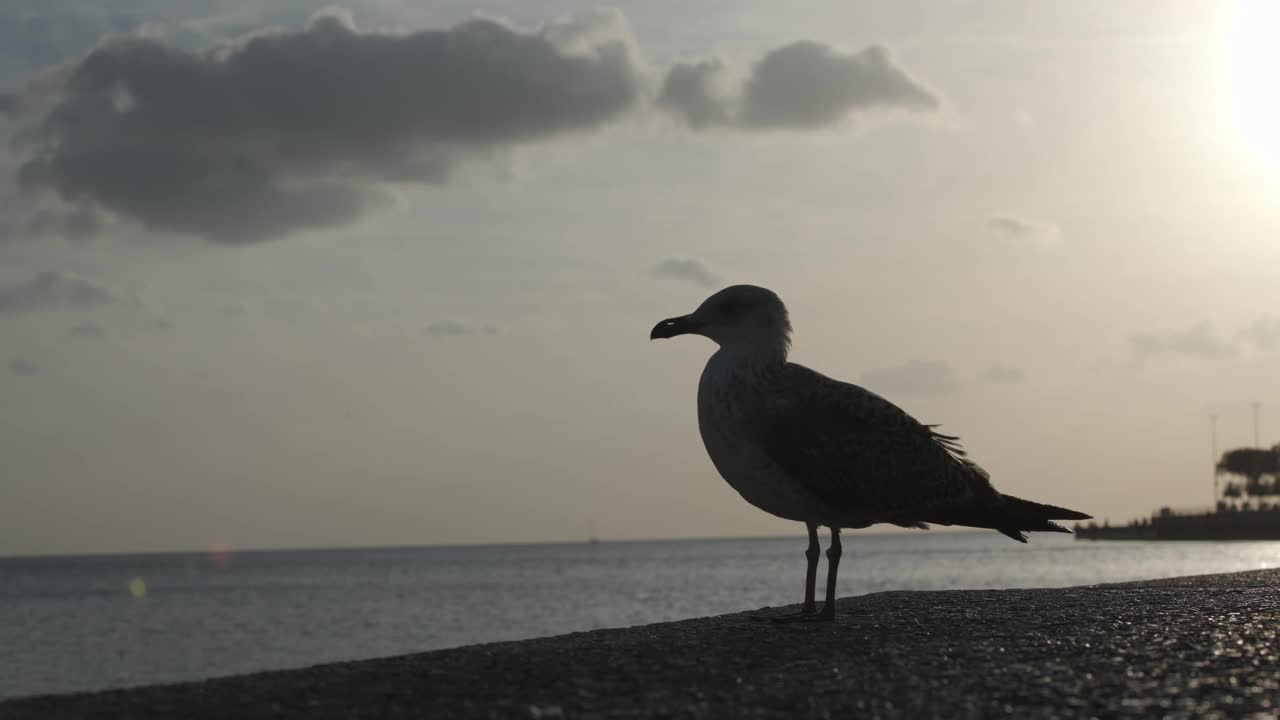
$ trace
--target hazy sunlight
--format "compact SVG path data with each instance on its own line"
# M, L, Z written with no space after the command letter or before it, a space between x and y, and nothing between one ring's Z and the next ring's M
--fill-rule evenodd
M601 717L1273 717L1280 703L1280 212L1280 0L667 2L640 0L217 0L0 0L0 707L0 719L228 717Z
M1245 152L1259 159L1272 168L1280 169L1280 92L1275 83L1275 72L1280 66L1280 46L1274 39L1275 28L1280 27L1280 4L1269 0L1239 0L1230 11L1222 40L1222 53L1231 122Z

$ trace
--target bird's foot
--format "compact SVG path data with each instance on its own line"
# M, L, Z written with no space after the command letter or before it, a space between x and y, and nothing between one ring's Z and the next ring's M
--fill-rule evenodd
M802 614L783 616L772 618L772 621L776 623L805 623L832 622L836 619L834 613L818 612L819 613Z
M828 612L825 606L820 613L815 606L804 606L799 612L782 615L766 614L753 615L752 620L759 622L785 623L806 622L818 622L834 620L834 612Z

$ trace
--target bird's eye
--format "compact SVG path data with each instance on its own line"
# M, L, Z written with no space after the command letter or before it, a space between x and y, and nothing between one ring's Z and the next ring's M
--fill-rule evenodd
M740 302L735 300L724 300L719 303L717 307L720 314L724 317L733 317L740 313L745 306Z

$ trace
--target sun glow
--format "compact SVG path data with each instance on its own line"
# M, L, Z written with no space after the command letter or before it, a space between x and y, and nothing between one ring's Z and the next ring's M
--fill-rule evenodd
M1280 70L1280 44L1276 33L1280 28L1280 0L1237 0L1230 9L1221 43L1230 118L1233 128L1246 152L1276 170L1280 170L1280 85L1277 81Z

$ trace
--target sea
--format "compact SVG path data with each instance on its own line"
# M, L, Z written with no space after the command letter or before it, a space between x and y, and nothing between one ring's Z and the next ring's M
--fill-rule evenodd
M777 538L240 552L222 548L200 553L0 559L0 698L171 682L597 629L643 624L791 604L802 600L805 539ZM1055 587L1280 567L1280 542L1095 542L1038 533L1024 546L994 533L846 533L839 588L841 597L881 591Z

